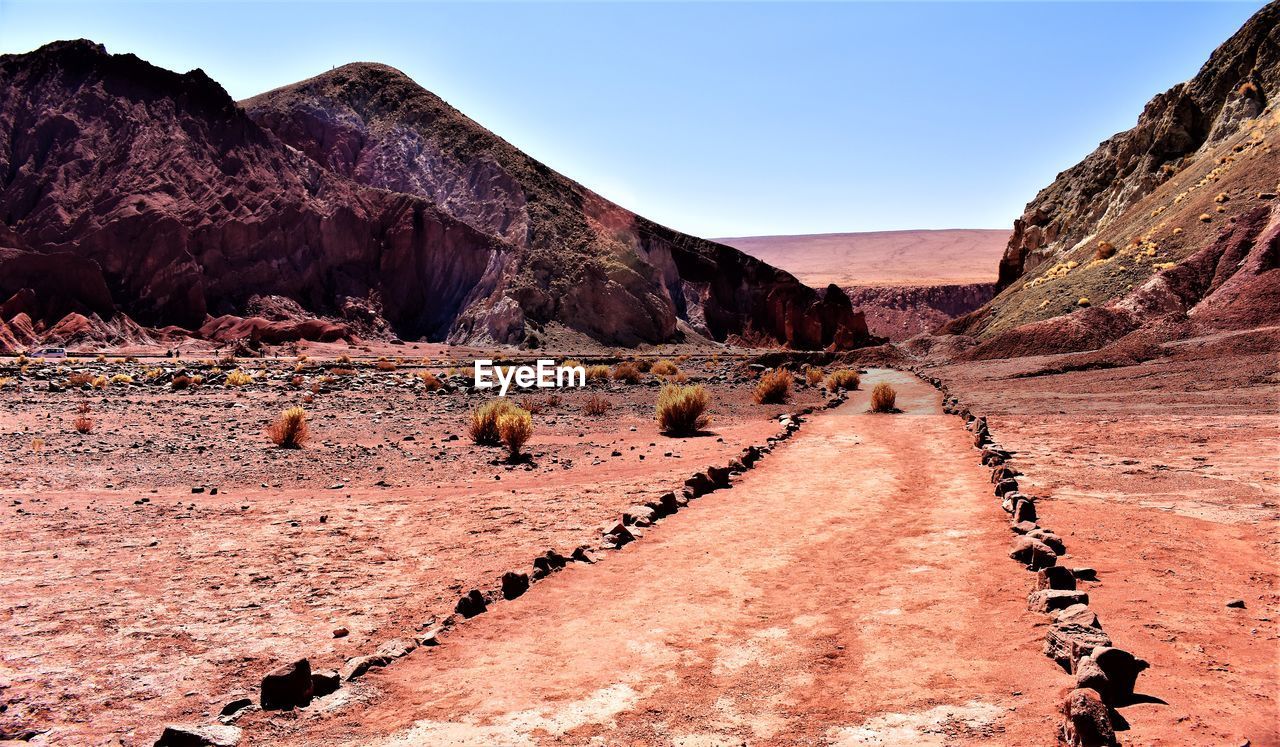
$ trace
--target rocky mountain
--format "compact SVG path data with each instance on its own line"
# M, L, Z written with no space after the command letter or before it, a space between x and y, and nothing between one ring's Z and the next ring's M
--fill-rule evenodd
M1159 95L1147 105L1134 128L1114 136L1038 194L1017 222L999 267L999 294L982 308L943 327L942 332L971 337L971 358L1092 350L1138 334L1148 341L1280 323L1280 271L1277 267L1277 194L1280 182L1280 1L1265 6L1212 55L1194 78Z
M622 209L522 154L389 67L358 63L239 104L201 70L178 74L82 40L53 43L28 54L0 56L0 293L8 313L25 315L41 335L71 313L106 331L121 314L148 327L175 325L198 334L251 334L286 338L320 329L329 338L387 330L405 338L505 344L530 343L557 329L607 345L673 342L696 335L805 348L852 347L869 341L865 324L839 289L817 292L781 271L731 249L664 228ZM263 305L293 311L284 319L234 323Z
M928 285L854 286L843 288L854 306L864 313L870 333L897 343L919 334L931 332L952 319L969 313L982 306L994 296L995 283L976 283Z

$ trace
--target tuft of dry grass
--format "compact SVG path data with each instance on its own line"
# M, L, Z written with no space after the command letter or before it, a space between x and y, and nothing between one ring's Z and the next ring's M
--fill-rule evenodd
M656 407L656 417L661 431L673 436L684 436L696 434L710 423L710 418L706 412L710 403L709 394L702 385L683 386L668 384L660 391Z
M586 378L589 380L601 380L608 379L611 373L609 367L605 365L593 365L585 368Z
M642 373L637 365L632 362L623 362L616 365L613 370L612 376L615 381L619 381L630 384L634 384L639 383L642 377Z
M501 441L507 448L511 459L515 459L520 456L521 449L533 435L533 429L531 413L519 407L510 407L499 415L496 423Z
M94 420L90 417L91 409L87 402L81 402L77 410L78 415L73 422L73 427L75 431L81 434L89 434L93 431L95 424Z
M443 384L437 376L431 372L426 370L416 372L417 377L422 381L426 389L433 391L442 388Z
M110 381L106 376L100 375L95 377L91 383L92 388L96 390L104 390L109 385Z
M268 429L268 436L274 444L281 448L301 448L310 436L305 409L299 406L295 406L282 411Z
M483 404L471 413L469 427L469 434L473 442L480 445L497 445L501 443L501 435L498 425L498 421L501 415L509 410L518 408L512 402L504 398L499 397Z
M134 383L133 377L127 374L121 373L117 373L110 378L110 384L115 385L130 385Z
M80 387L91 384L94 378L92 374L81 372L76 372L69 375L67 382L67 386L76 387Z
M192 377L185 375L176 375L171 381L170 386L173 391L178 391L188 389L192 384Z
M889 384L885 382L880 382L873 388L871 398L871 411L881 413L889 413L896 412L896 390Z
M396 370L397 367L396 363L385 358L380 358L375 364L376 369L380 371L389 371Z
M1112 258L1116 253L1116 248L1112 242L1104 240L1096 243L1094 257L1097 260L1104 260Z
M228 373L225 380L225 386L232 387L237 387L253 383L254 379L251 375L239 369L235 369Z
M355 370L351 368L330 368L330 373L336 376L351 376L356 374Z
M792 376L790 372L782 368L767 371L763 373L753 393L753 397L758 404L781 404L789 401L792 391Z
M840 369L831 373L827 381L827 388L832 391L847 390L857 390L860 385L860 377L857 371L849 369Z
M594 417L604 415L611 409L612 405L611 401L607 398L598 394L592 394L583 404L582 411L585 415Z
M825 375L824 371L819 367L810 366L805 371L805 379L808 386L815 387L821 383Z
M659 376L670 376L677 375L681 372L676 365L670 361L665 359L661 359L653 363L650 368L650 373Z

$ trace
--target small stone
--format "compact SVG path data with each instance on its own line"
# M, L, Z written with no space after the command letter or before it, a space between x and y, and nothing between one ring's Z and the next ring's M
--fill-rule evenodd
M487 610L487 604L482 594L477 590L473 589L465 595L460 598L455 607L455 611L460 614L465 618L471 618L483 613Z
M168 725L164 729L160 738L154 743L154 747L234 747L239 744L242 733L240 728L228 725Z
M1076 590L1076 579L1068 569L1057 565L1037 571L1035 591L1048 589L1057 590Z
M1062 711L1065 717L1060 734L1063 743L1072 747L1109 747L1116 744L1115 734L1108 710L1098 693L1090 689L1075 689L1068 694L1062 706Z
M1029 521L1022 521L1011 524L1011 530L1017 534L1025 535L1039 528L1039 527L1036 523Z
M516 571L507 571L501 578L502 592L505 599L509 600L517 598L526 592L530 585L529 577L527 573Z
M323 697L332 693L339 689L341 681L341 675L335 670L325 670L320 672L316 672L312 674L313 691L313 697Z
M349 681L355 680L361 677L371 669L384 667L391 661L384 656L372 655L349 658L341 671L342 679Z
M340 627L333 630L332 634L334 638L340 638L345 637L349 635L349 630L344 627Z
M1064 624L1072 624L1101 630L1101 625L1096 614L1087 604L1074 604L1053 613L1055 623Z
M1010 553L1010 557L1021 562L1033 571L1056 565L1057 555L1051 548L1039 540L1025 535L1015 538L1013 548Z
M1150 666L1147 662L1122 649L1107 647L1097 647L1089 655L1106 675L1110 689L1108 702L1116 704L1126 704L1132 699L1137 677Z
M1065 554L1066 550L1065 545L1061 539L1054 533L1042 528L1039 528L1030 532L1026 536L1039 540L1052 549L1056 554L1061 555Z
M393 659L397 658L401 658L409 654L416 648L416 644L402 639L393 639L385 642L377 649L376 654L382 656Z
M1245 601L1242 599L1234 599L1227 602L1226 605L1229 608L1236 608L1241 609L1245 608Z
M220 716L229 716L235 714L240 711L253 705L251 698L239 698L229 702L221 709Z
M1031 593L1028 597L1027 604L1029 611L1047 613L1079 604L1088 605L1088 593L1079 591L1047 589L1042 589Z

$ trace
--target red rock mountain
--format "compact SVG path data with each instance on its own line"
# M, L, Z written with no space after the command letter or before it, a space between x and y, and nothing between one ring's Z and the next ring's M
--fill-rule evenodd
M225 335L262 326L233 321L260 306L295 309L293 333L344 336L347 323L361 330L388 328L403 337L478 343L526 343L559 330L607 344L674 342L692 335L812 348L857 346L869 340L864 321L837 288L818 293L788 274L727 247L672 231L628 212L527 157L389 67L355 64L239 104L199 69L180 75L83 40L53 43L28 54L0 56L0 296L11 315L26 314L40 332L75 312L105 331L119 314L150 326L173 325ZM320 316L335 324L297 324Z
M1148 104L1133 129L1117 134L1039 193L1017 222L1000 265L999 293L989 304L944 326L941 331L970 338L967 356L977 358L1084 351L1110 346L1134 350L1190 336L1245 330L1280 324L1280 113L1280 1L1265 6L1212 55L1194 78L1159 95Z

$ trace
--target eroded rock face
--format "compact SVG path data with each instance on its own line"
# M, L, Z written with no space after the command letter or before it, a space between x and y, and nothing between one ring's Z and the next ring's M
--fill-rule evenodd
M1080 163L1059 175L1054 183L1040 192L1017 221L999 269L999 290L1059 252L1076 246L1151 192L1187 164L1202 147L1217 143L1232 135L1280 97L1280 6L1273 2L1261 10L1213 54L1194 78L1154 97L1147 105L1134 128L1109 138Z
M363 184L429 198L455 219L513 246L515 251L487 270L447 335L452 342L520 342L529 327L557 322L608 344L628 345L679 340L682 327L717 340L738 339L803 348L854 347L870 341L864 321L841 291L817 293L789 275L726 246L680 234L627 211L528 157L469 119L395 69L383 65L357 63L242 101L248 116L328 170Z

